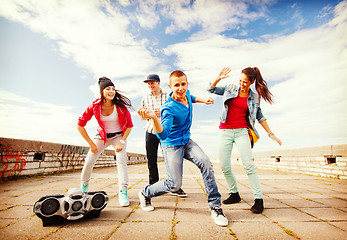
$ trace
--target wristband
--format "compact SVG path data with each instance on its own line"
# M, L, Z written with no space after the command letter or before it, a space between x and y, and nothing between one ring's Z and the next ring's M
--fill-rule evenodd
M269 136L270 137L275 134L271 132L268 134Z
M120 144L121 142L124 146L125 142L124 140L120 140Z

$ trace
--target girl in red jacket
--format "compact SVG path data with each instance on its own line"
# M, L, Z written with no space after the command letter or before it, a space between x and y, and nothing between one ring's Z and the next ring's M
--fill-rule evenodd
M88 192L89 183L93 167L97 159L104 149L111 145L114 147L116 156L119 182L119 202L121 206L129 206L129 202L127 194L128 179L127 160L126 148L127 144L126 140L131 131L133 125L130 113L127 108L132 108L131 101L126 97L120 94L110 79L103 77L99 79L99 82L101 98L96 99L85 111L78 121L77 129L90 146L90 149L86 157L81 176L81 187L84 192ZM97 136L92 141L84 127L90 119L94 116L99 124Z

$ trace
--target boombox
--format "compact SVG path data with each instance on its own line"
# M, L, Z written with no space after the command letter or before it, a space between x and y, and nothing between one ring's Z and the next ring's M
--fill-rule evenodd
M42 197L34 204L33 211L38 217L42 219L43 226L49 226L59 224L66 220L75 220L83 218L98 218L101 212L106 206L109 200L108 195L103 191L89 192L85 193L79 188L70 188L67 194L51 195L46 196Z

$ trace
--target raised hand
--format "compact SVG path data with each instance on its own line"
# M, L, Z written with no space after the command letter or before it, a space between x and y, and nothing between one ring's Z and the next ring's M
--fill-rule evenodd
M224 67L221 72L220 72L218 77L217 79L221 80L228 77L230 76L228 75L231 71L232 70L228 67Z
M218 76L215 80L211 82L211 86L216 86L219 82L221 80L230 76L228 75L231 71L232 70L228 67L224 67L221 72L220 72Z

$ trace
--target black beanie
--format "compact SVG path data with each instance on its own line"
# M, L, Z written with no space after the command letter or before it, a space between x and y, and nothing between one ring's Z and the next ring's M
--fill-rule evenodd
M100 87L100 92L102 92L106 87L110 86L114 86L113 82L109 79L105 77L101 77L98 82Z

